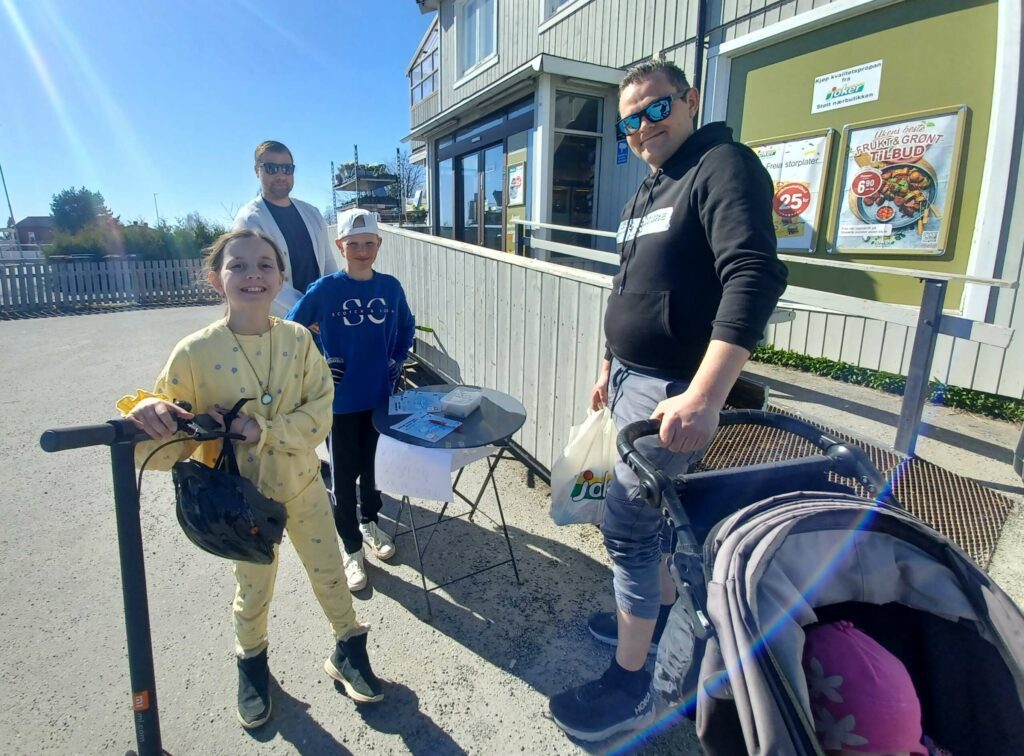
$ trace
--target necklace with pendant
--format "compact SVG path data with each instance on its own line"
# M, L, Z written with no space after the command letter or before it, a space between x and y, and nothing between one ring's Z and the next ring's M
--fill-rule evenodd
M272 331L273 325L271 322L271 327L269 331L269 348L270 352L268 370L268 376L266 385L262 382L255 368L234 332L228 329L235 340L242 355L250 367L262 392L260 399L261 404L266 405L270 405L273 400L269 385L272 373L273 346L272 339Z

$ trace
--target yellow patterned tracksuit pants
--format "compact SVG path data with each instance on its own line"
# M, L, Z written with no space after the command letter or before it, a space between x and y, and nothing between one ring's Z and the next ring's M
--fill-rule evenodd
M366 627L358 624L345 577L331 507L323 483L318 477L295 498L285 503L287 514L286 532L305 569L317 599L332 627L336 639L341 640L366 632ZM234 572L237 584L233 608L236 637L235 651L240 658L256 656L268 647L268 630L267 623L278 567L279 558L276 550L272 564L265 565L246 562L234 562Z

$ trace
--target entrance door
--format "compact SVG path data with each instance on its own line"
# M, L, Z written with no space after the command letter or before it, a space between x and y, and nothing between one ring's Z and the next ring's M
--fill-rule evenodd
M465 242L500 250L503 218L503 191L504 151L501 143L487 148L461 156L458 160L461 177L461 222L458 234L459 239Z

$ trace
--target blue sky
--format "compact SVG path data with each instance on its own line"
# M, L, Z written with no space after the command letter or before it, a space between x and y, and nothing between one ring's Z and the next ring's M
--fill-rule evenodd
M0 157L15 216L48 215L51 196L64 188L83 186L102 193L110 209L123 220L155 221L154 192L161 217L172 221L192 211L224 223L229 211L255 196L259 187L252 170L252 150L263 139L281 140L292 149L297 166L294 195L321 208L330 204L330 163L350 161L356 143L361 163L391 161L410 123L407 66L433 15L420 13L414 0L291 0L285 3L239 0L0 0ZM7 217L6 203L0 196L0 213Z

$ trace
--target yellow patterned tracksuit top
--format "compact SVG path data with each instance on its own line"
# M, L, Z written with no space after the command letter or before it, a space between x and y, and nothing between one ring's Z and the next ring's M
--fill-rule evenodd
M316 595L338 640L366 631L357 621L344 575L331 509L320 473L320 462L315 450L331 429L334 384L328 367L308 331L298 324L273 318L271 330L261 335L233 335L223 319L179 341L155 384L154 395L190 403L197 414L216 404L229 409L241 398L252 397L240 412L257 420L263 433L256 445L235 444L240 474L254 482L263 494L285 505L288 515L286 531L305 568ZM236 653L241 657L255 656L268 646L267 621L279 561L276 557L270 566L235 561L236 593L233 605L236 634ZM212 467L220 451L220 443L188 441L162 449L149 462L146 468L167 469L190 456ZM137 445L136 458L139 464L162 442L146 441ZM117 403L118 408L127 413L138 401L153 394L142 391ZM269 405L260 404L261 381L273 398Z

